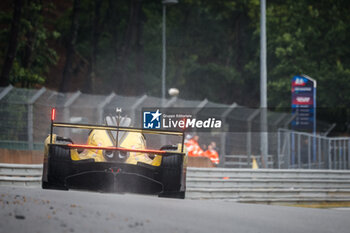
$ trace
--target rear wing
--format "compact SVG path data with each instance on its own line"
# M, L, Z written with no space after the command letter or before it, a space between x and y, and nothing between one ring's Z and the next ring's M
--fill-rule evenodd
M50 141L50 144L54 144L52 143L53 133L54 127L72 128L96 130L122 131L140 133L145 134L149 134L168 135L181 137L181 154L184 154L184 148L185 132L183 131L166 130L152 129L147 129L128 127L113 126L109 126L89 124L75 124L71 123L55 122L56 110L55 108L52 108L51 113ZM96 146L76 144L67 144L66 147L73 148L91 149L108 150L124 151L133 152L147 153L164 155L167 154L179 154L179 152L172 152L160 150L145 149L141 149L123 148L117 146L115 147L110 147Z

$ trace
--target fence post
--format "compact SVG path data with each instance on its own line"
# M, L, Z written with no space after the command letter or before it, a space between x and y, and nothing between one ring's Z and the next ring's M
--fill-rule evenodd
M131 107L133 116L132 119L135 121L136 117L136 109L146 100L148 96L146 94L144 95L137 100ZM136 124L135 125L136 121L135 123L134 121L134 127ZM142 124L141 127L142 128L143 128Z
M337 139L338 143L336 143L336 146L338 151L337 155L338 153L338 157L337 164L338 164L337 168L340 169L341 169L341 142L342 141L338 140Z
M350 169L350 139L348 139L348 169Z
M225 161L226 151L226 137L227 133L226 131L221 133L220 142L220 147L221 145L219 157L220 164L222 164L222 160L224 159ZM223 112L221 116L222 122L222 126L225 127L227 121L227 117L232 110L237 107L237 104L234 102ZM205 105L207 102L206 98L204 101L199 104L202 105L205 100Z
M331 169L332 169L331 152L331 148L332 150L331 145L331 139L328 139L328 168Z
M194 109L193 116L196 118L198 118L197 115L207 104L209 102L206 98L197 105L199 106L196 106L195 111ZM196 134L197 132L196 128L193 129L193 134ZM219 156L221 156L220 154ZM224 123L223 124L224 126Z
M64 113L63 112L64 116L64 121L66 122L70 122L70 118L69 120L70 114L70 110L69 108L80 95L81 93L82 92L78 91L76 92L65 102L64 107L64 111L63 109ZM69 136L69 128L65 128L64 130L65 134L65 136Z
M103 118L104 110L105 106L111 102L115 95L115 93L113 92L105 98L98 106L98 122L101 124L103 124Z
M248 168L250 167L251 153L252 155L251 144L251 138L252 140L251 132L252 128L251 123L251 121L248 121L247 124L247 129L246 138L247 136L246 140L247 142L246 146L247 160L247 164Z
M291 144L290 139L291 141L290 134L294 134L290 131L288 131L288 143L289 147L287 148L289 148L288 153L288 167L289 169L291 160L290 156L292 151ZM285 128L287 129L289 124L296 118L297 114L292 114L290 118L285 122L284 127Z
M280 134L278 125L279 125L286 116L286 114L282 113L280 116L273 124L275 131L277 128L277 148L278 146L279 148L280 142L280 137L279 139ZM279 155L280 157L280 153L279 149L278 147L277 149L277 156L276 160L277 164L277 166L280 170L280 163L279 165L280 160Z
M339 163L338 168L338 169L342 169L342 151L341 144L341 140L338 140L338 152L339 156L338 165Z
M278 129L277 134L277 165L279 170L280 168L280 146L281 142L280 135L281 137L280 129Z
M317 153L318 157L318 168L321 169L321 139L322 138L318 137L318 155Z
M346 153L345 144L345 140L346 139L342 140L342 150L343 164L342 168L345 169L346 169L346 155L345 157Z
M338 169L339 163L339 154L337 150L338 150L337 140L333 140L334 156L334 161L333 159L334 163L333 161L334 165L334 169Z
M343 150L342 145L342 141L340 138L339 143L339 154L340 164L339 169L342 169L343 167Z
M343 167L343 150L342 145L342 141L340 138L338 145L339 143L339 153L338 151L339 155L339 169L342 169Z
M346 161L346 139L343 139L343 144L342 142L343 146L343 169L346 169L347 166Z
M178 99L177 96L174 96L165 103L166 99L162 99L163 103L162 101L162 107L164 110L165 112L165 109L170 108L177 100ZM161 141L161 145L169 144L167 142L167 137L161 137L160 140Z
M338 144L337 142L338 157L338 164L337 168L340 169L341 169L341 141L339 140L337 140Z
M33 150L33 105L28 103L27 104L27 130L28 150Z
M255 117L260 113L260 109L256 109L247 119L247 148L246 150L248 158L247 159L247 163L248 169L251 165L251 161L252 149L251 151L252 143L251 145L252 139L251 141L252 135L251 136L252 130L252 122ZM261 162L263 158L261 156Z
M295 168L295 132L292 131L291 134L291 153L292 157L291 159L292 167Z
M347 142L345 138L343 141L343 146L344 150L343 154L344 158L344 169L347 169L347 152L346 154L347 150Z
M301 135L300 134L296 134L298 135L297 141L298 147L297 152L298 150L297 154L298 152L298 167L300 170L301 166L301 143L300 139Z
M33 121L33 106L36 101L46 90L46 89L47 88L43 87L38 91L37 91L27 103L28 108L27 117L27 133L28 139L27 137L28 143L28 148L29 150L33 150L34 149L33 130L34 132Z
M226 132L222 132L221 134L220 141L220 146L219 161L220 161L219 164L224 166L222 166L222 167L226 166L225 165L226 158L225 160L226 154L226 137L227 133ZM225 122L223 119L222 124L222 126L225 127Z
M310 170L311 166L311 143L310 142L311 138L312 137L308 136L308 167Z
M291 134L288 130L287 139L288 144L287 149L288 147L287 152L287 168L291 168L290 163L291 157L290 159L291 153L291 138L290 136Z

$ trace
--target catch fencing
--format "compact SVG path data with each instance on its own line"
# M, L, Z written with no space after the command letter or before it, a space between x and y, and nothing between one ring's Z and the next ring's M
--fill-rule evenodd
M61 93L43 88L35 89L18 88L11 86L5 87L0 87L0 148L23 150L43 150L43 142L50 132L50 111L53 106L57 109L56 121L78 123L103 124L106 116L116 114L115 109L122 108L122 115L131 117L133 127L142 127L142 108L157 108L161 105L165 108L183 108L190 109L196 117L206 116L222 120L222 131L200 132L195 133L199 136L199 144L204 150L211 142L215 142L220 156L220 167L251 168L254 157L261 168L262 166L260 152L261 109L247 108L234 103L230 105L215 103L208 100L186 100L176 97L166 99L164 103L161 98L146 95L136 96L121 96L113 92L106 95L96 95L86 94L79 91L71 93ZM289 113L274 112L268 111L267 115L268 121L268 159L266 167L271 168L294 168L300 163L292 157L292 142L288 143L288 133L281 133L279 129L289 129L294 116ZM343 160L344 156L338 149L340 145L338 140L332 140L330 146L325 149L321 146L322 151L320 163L314 166L314 160L308 160L310 165L301 164L301 168L320 168L346 169L350 167L332 155L330 163L325 161L329 153L340 153ZM59 135L72 138L75 143L86 143L88 132L78 129L55 129ZM156 149L160 148L165 141L153 139L151 135L147 137L148 146ZM330 130L330 125L317 120L317 128L319 133L326 132ZM325 143L323 137L320 142ZM312 140L308 140L309 145Z
M278 145L277 160L278 168L296 168L300 169L304 168L311 169L350 169L350 137L333 137L333 138L307 133L292 131L284 129L280 129L277 136L278 140Z

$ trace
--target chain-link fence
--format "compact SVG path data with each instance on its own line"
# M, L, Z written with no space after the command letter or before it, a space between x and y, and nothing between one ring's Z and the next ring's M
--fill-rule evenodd
M278 155L276 160L278 168L292 168L323 169L350 169L350 137L337 137L331 138L313 134L280 129L277 134L278 143L277 147L278 151Z
M53 106L57 109L57 121L63 122L80 123L103 124L106 116L115 114L115 108L122 108L123 114L131 118L133 127L142 127L141 119L142 109L148 107L183 108L190 109L195 117L212 117L222 120L222 131L198 132L199 144L204 149L210 142L215 142L220 156L221 166L242 168L250 167L254 157L261 166L260 145L260 121L261 109L246 108L233 103L229 105L214 103L207 100L186 100L175 97L166 100L163 106L161 98L144 95L140 96L120 96L114 93L106 95L92 95L79 92L69 93L61 93L43 88L38 90L19 88L10 86L0 89L0 148L31 150L43 150L43 142L49 133L50 119L50 111ZM267 167L292 168L296 167L307 168L325 168L330 164L310 165L314 160L307 160L308 166L301 162L307 152L302 145L299 151L302 158L286 156L288 150L286 145L292 148L291 144L286 144L286 137L292 137L282 134L278 129L289 129L293 116L289 113L268 112L268 131L269 151ZM76 129L57 129L56 133L71 138L76 142L83 143L87 140L87 132ZM342 164L338 165L340 160L332 160L332 168L350 168ZM148 137L155 148L161 146L163 142ZM329 129L330 125L319 122L321 131L325 132ZM332 141L329 151L338 151L338 143ZM296 141L310 145L311 141L300 136ZM325 159L329 155L315 153ZM323 149L321 153L328 153ZM293 158L291 161L287 157Z

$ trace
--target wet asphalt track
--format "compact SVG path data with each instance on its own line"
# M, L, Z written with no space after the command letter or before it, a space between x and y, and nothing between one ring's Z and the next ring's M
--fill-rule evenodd
M296 233L327 232L346 233L350 232L350 211L327 209L315 209L234 203L233 202L198 200L185 200L167 199L148 196L124 194L108 194L73 191L61 191L43 190L35 188L19 188L0 186L0 232L14 232L18 233L33 232L85 232L148 232L167 233L182 232L218 233L229 232L263 232L274 233L291 232Z

